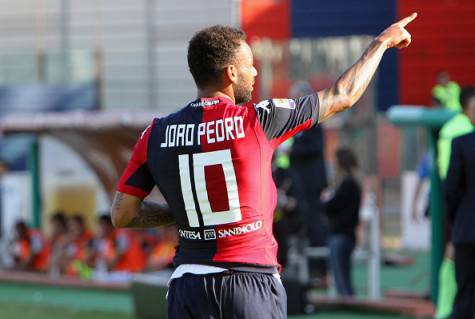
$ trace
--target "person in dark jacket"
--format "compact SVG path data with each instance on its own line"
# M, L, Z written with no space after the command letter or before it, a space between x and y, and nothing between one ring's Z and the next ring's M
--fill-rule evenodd
M361 197L361 187L354 174L357 167L357 161L355 155L350 149L345 148L341 148L336 151L336 175L337 187L333 195L327 200L323 202L323 209L328 216L329 226L329 231L328 246L330 251L329 264L334 277L335 282L338 293L343 296L352 296L354 292L351 279L351 256L356 244L356 230L359 220L359 212Z
M300 133L294 137L290 155L291 168L296 174L301 183L300 187L301 191L299 197L301 220L306 220L303 225L305 236L308 240L308 244L313 247L325 247L327 243L327 227L322 217L320 196L323 190L328 186L327 181L324 153L325 146L324 141L324 133L322 127L318 125L308 130ZM314 91L308 82L302 81L298 81L290 88L290 96L295 97L310 94ZM312 260L309 262L311 277L321 278L326 276L327 271L325 262L317 260Z
M475 173L475 131L457 138L453 140L450 162L445 184L445 194L446 206L449 219L452 226L452 241L454 245L455 257L455 271L457 286L457 292L453 306L452 314L450 318L455 319L469 319L474 318L475 304L474 305L475 291ZM469 115L471 121L475 126L475 90L473 87L471 95L468 101L472 111Z

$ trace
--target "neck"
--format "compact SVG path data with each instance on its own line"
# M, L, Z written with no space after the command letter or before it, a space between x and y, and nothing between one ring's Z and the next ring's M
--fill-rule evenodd
M231 89L225 88L219 90L207 88L208 89L198 89L198 98L205 98L222 97L226 97L230 99L235 103L235 98L233 93Z

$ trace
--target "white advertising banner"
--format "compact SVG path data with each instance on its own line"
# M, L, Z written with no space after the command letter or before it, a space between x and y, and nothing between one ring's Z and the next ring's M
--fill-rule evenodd
M418 175L414 172L405 172L402 174L401 191L401 239L403 248L421 250L428 250L430 247L430 217L425 216L427 208L429 195L429 182L427 179L422 181L421 189L416 200L414 200L416 193L416 189L418 181ZM416 213L416 218L413 217L413 212L414 208Z
M13 227L15 223L18 219L22 219L29 223L31 222L32 216L31 181L30 174L27 172L8 172L0 178L2 205L1 209L2 215L1 214L2 222L2 233L7 236L12 235Z

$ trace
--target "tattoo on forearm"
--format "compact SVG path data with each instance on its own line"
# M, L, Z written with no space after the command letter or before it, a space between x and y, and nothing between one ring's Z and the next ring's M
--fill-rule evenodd
M352 106L361 96L364 93L377 69L386 48L381 42L375 40L370 45L359 60L340 76L333 86L323 91L320 97L320 122Z
M113 210L119 210L122 202L124 198L124 195L121 193L117 193L114 199L113 205L114 203Z
M139 213L125 226L131 228L135 227L139 228L154 227L163 226L175 223L176 221L174 216L170 210L166 206L156 203L143 201Z

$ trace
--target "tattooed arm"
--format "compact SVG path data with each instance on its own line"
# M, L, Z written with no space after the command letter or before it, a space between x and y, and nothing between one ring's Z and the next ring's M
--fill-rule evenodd
M404 27L417 17L417 13L413 14L393 24L373 40L360 59L338 78L334 85L317 93L320 103L320 110L319 123L342 111L350 107L357 102L366 89L374 74L382 58L385 51L389 48L395 47L399 49L407 47L411 42L411 36Z
M112 221L115 227L128 228L145 228L163 226L175 223L175 219L174 216L167 206L143 200L137 197L123 193L117 191L112 205L111 212Z

